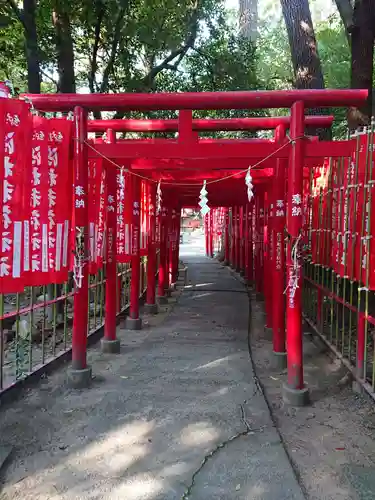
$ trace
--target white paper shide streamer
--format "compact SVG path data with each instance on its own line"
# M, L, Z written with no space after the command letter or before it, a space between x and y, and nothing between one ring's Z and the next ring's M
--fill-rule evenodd
M207 195L208 193L206 187L206 181L204 181L202 189L201 188L199 199L200 197L199 205L201 208L200 207L200 211L203 216L205 216L209 213L210 209L208 205L208 200Z
M247 191L248 199L249 203L251 201L254 195L253 190L252 178L250 168L249 166L245 179L245 183L247 187Z
M161 210L162 199L162 195L161 184L159 180L157 187L156 200L156 213L159 214Z

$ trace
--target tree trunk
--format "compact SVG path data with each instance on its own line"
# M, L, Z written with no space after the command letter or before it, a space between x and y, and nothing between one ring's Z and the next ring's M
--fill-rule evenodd
M58 87L58 92L65 93L75 93L76 89L75 83L74 60L74 52L72 35L71 31L69 13L64 0L55 0L53 15L53 22L55 29L55 35L57 55L57 61L59 78Z
M239 0L239 21L240 33L241 35L255 43L257 39L258 33L258 0Z
M28 91L31 93L40 93L41 89L40 64L38 50L38 44L36 24L36 4L35 0L23 0L23 17L25 36L25 49L27 65L28 85Z
M284 19L286 25L291 53L295 79L295 87L298 89L324 89L324 83L323 74L316 41L308 0L280 0ZM327 130L316 129L307 131L308 133L314 135L318 134L320 138L327 138L328 135ZM312 114L324 114L326 110L321 109L305 110Z
M353 8L350 0L335 0L336 5L341 18L343 24L345 28L346 35L349 46L351 43L351 37L350 35L352 31L353 27Z
M375 28L375 21L374 4L373 0L356 0L353 13L353 26L351 30L351 88L369 89L369 96L367 102L360 108L350 108L348 112L348 123L351 130L369 123L372 115L372 93L373 67L374 50Z

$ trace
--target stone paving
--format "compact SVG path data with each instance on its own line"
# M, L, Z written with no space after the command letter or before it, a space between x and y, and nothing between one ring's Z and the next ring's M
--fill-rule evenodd
M267 405L254 377L248 351L248 296L245 287L216 262L202 256L201 240L182 246L186 254L181 256L188 266L188 282L171 311L161 320L151 320L141 332L130 332L120 327L118 333L121 343L121 355L102 354L98 345L89 350L89 358L95 377L91 389L73 391L65 385L66 369L61 369L0 413L0 433L3 446L13 446L13 451L3 472L3 488L0 499L25 500L125 500L300 500L304 497L269 413Z

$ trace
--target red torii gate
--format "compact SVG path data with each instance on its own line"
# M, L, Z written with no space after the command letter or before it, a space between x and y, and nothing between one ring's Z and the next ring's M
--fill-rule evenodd
M191 112L181 110L179 120L92 120L88 122L88 131L107 132L112 135L114 131L120 132L129 131L145 132L150 131L180 131L179 140L191 139L191 131L215 131L223 129L228 130L260 130L284 127L290 126L290 117L270 117L221 119L217 120L207 119L193 121ZM190 170L192 161L187 161L183 163L172 162L167 165L161 163L156 160L147 162L141 161L131 163L132 169L147 169L146 175L152 179L156 169L160 172L160 179L165 179L162 173L171 170L174 175L177 169L181 170L182 185L178 183L175 175L173 188L167 185L163 186L164 191L180 189L179 198L180 206L196 205L198 197L197 186L209 175L212 181L213 175L213 170L218 170L215 178L233 174L232 170L239 170L239 178L243 176L241 169L247 168L247 160L240 166L238 158L229 168L226 161L221 167L216 162L213 166L208 166L208 161L198 160L196 170ZM239 205L239 199L245 205L247 201L243 184L237 177L225 182L225 189L231 193L231 198L225 197L227 206ZM327 127L332 125L334 116L306 116L305 121L306 126ZM267 171L263 168L253 172L254 184L265 181L273 175L273 168ZM116 143L130 144L170 144L171 140L149 140L130 141L117 140ZM275 334L275 345L284 344L283 351L285 355L285 341L278 341L276 337L284 337L284 328L282 325ZM254 144L259 143L269 143L269 140L250 139L245 141L236 141L237 145L243 142ZM151 290L147 302L148 307L153 308L154 295ZM228 141L215 141L204 139L200 143L228 144ZM281 284L281 290L279 294L275 294L276 300L283 301L283 284ZM210 203L216 205L220 204L210 192ZM159 302L164 294L164 285L159 288ZM271 310L271 294L267 294L268 310ZM187 178L191 182L196 181L196 185L186 185ZM154 275L153 269L149 273L150 281ZM237 257L236 268L240 268L239 258ZM244 249L241 253L242 260L245 260ZM165 277L166 271L162 270L161 275ZM210 247L212 250L212 234L210 240ZM315 165L317 160L308 160ZM192 137L197 141L197 134ZM229 252L227 252L227 259L229 262ZM240 250L238 244L236 253ZM280 353L275 348L276 355ZM269 159L270 164L275 162ZM222 167L228 170L223 172ZM109 142L114 143L114 138ZM268 323L273 323L271 318ZM223 199L219 192L219 198ZM242 212L240 218L242 224ZM171 196L170 191L167 199Z
M286 263L288 278L288 297L286 309L287 337L288 382L283 387L284 399L295 404L305 404L308 398L308 389L304 386L303 373L302 343L301 278L296 256L303 223L302 212L299 206L303 190L303 168L306 158L321 158L325 156L350 156L352 150L349 142L318 142L310 145L304 138L305 119L304 108L354 106L362 104L367 99L367 90L294 90L284 91L154 94L104 94L29 95L36 109L47 111L62 111L75 110L75 183L87 187L87 159L88 155L87 136L87 110L111 111L122 110L181 110L206 109L291 108L290 141L282 149L276 144L253 143L239 140L231 142L202 142L194 139L191 116L181 128L190 132L190 138L168 143L147 142L142 144L128 141L118 144L98 144L90 155L100 154L111 159L131 160L145 158L153 161L166 159L183 160L220 160L259 159L271 155L277 160L276 171L280 173L289 160L287 202L289 209L287 215L287 228L289 239ZM82 313L74 315L73 334L73 377L86 377L92 375L86 363L86 334L88 279L85 270L82 288L75 295L75 310ZM83 196L86 202L83 207L75 209L76 225L84 229L87 245L87 190ZM279 137L282 144L283 133L280 129Z

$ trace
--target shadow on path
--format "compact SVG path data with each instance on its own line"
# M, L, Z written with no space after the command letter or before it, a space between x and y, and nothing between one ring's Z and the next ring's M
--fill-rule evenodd
M163 323L156 323L140 332L118 331L121 344L121 355L102 355L98 346L89 351L89 361L96 376L92 388L82 391L69 390L65 384L66 371L61 369L0 414L0 429L2 444L14 446L14 452L6 471L1 499L106 500L246 499L253 500L302 500L303 497L269 414L267 406L253 379L247 346L248 302L246 291L239 282L216 262L203 257L200 242L195 249L192 242L183 258L188 265L188 283L176 305Z

